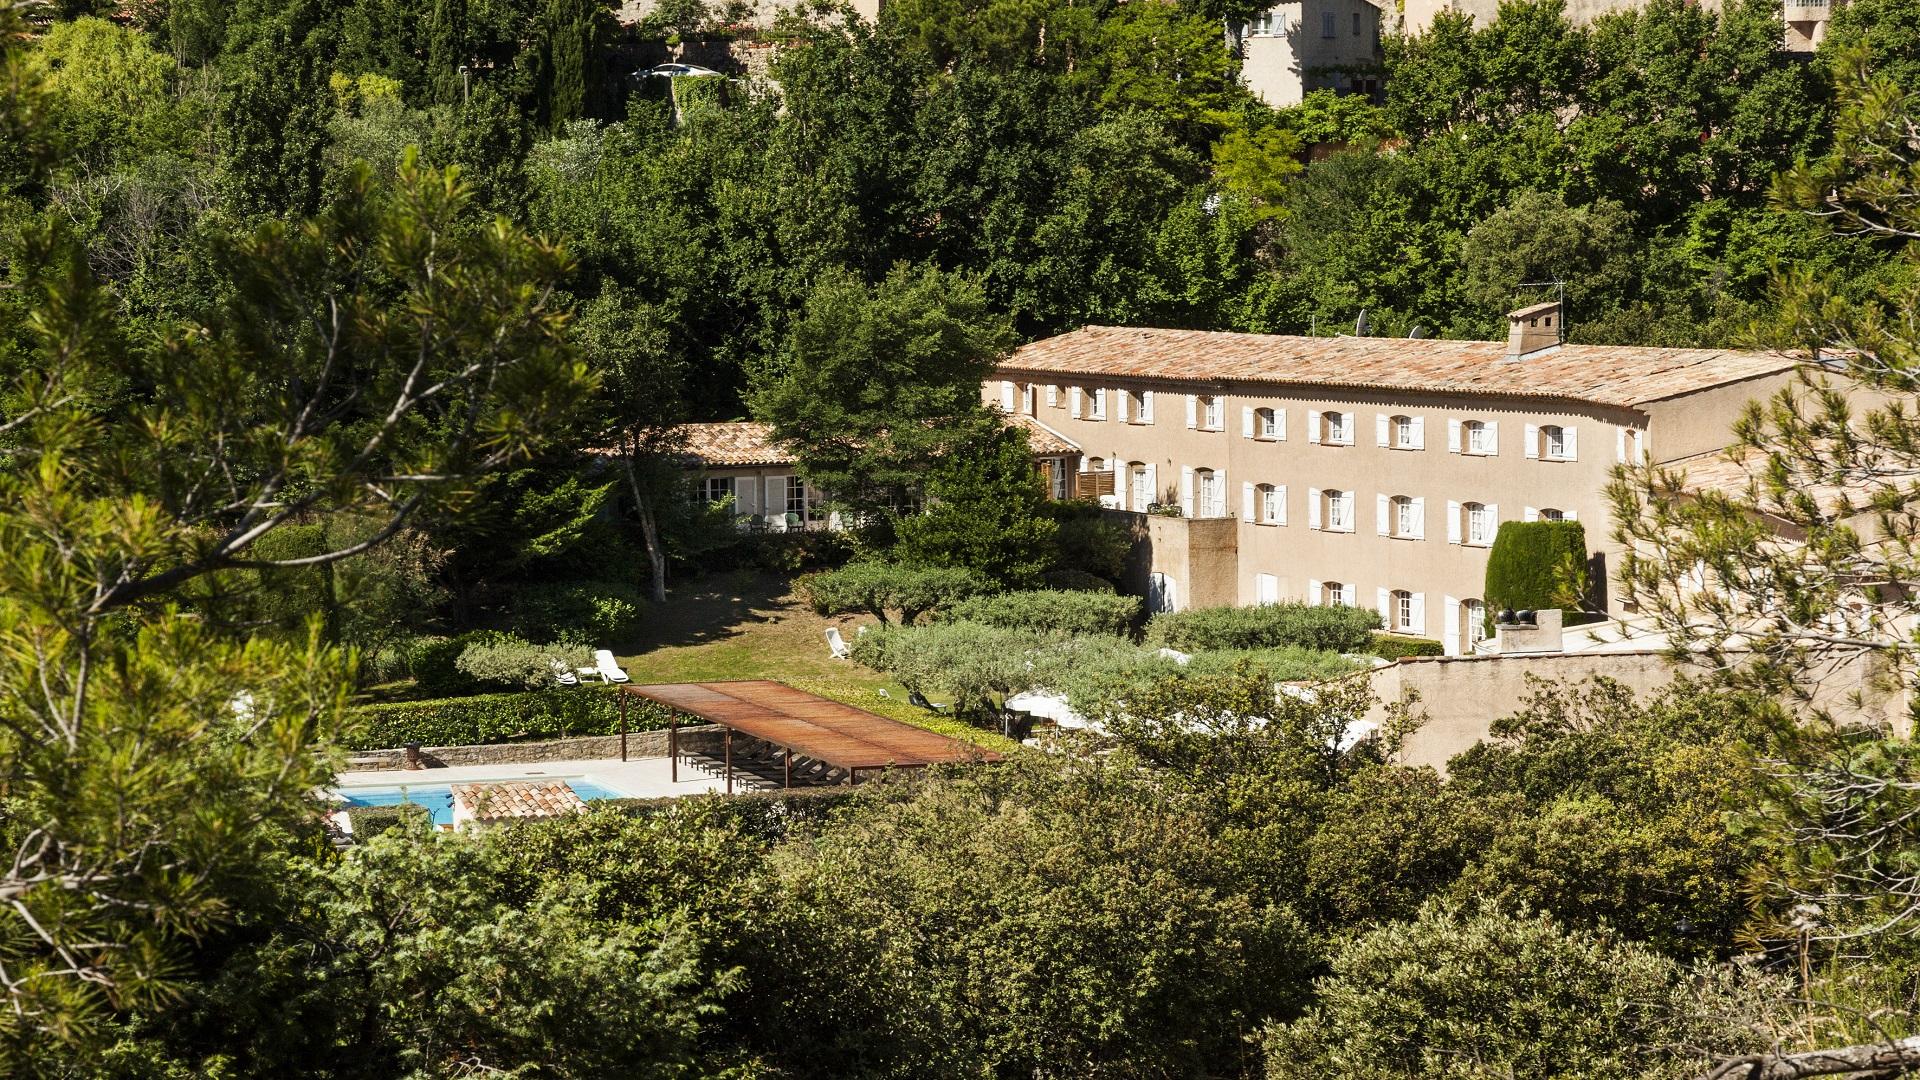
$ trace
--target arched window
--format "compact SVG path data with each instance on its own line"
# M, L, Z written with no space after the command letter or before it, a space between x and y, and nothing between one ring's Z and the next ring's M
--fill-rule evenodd
M1353 497L1352 493L1335 489L1329 489L1322 492L1325 529L1329 531L1350 531L1354 528Z
M1256 428L1255 429L1257 438L1269 440L1274 440L1278 438L1278 425L1275 409L1268 407L1255 409Z
M1086 460L1086 471L1095 472L1106 471L1107 466L1104 458L1096 457L1088 457Z
M1468 544L1487 545L1492 543L1496 528L1491 507L1475 502L1467 502L1462 507L1466 521L1465 537Z
M1196 517L1215 518L1226 516L1224 486L1217 473L1210 469L1201 468L1195 470Z
M1392 447L1398 449L1420 449L1420 426L1414 417L1406 415L1397 415L1390 418L1392 433Z
M1389 520L1391 535L1402 538L1419 538L1424 534L1423 509L1423 500L1403 495L1392 496L1390 503L1390 516Z
M1389 628L1397 632L1411 633L1415 623L1414 612L1414 598L1412 592L1405 590L1394 590L1389 595L1389 610L1386 614L1389 621Z
M1321 584L1321 603L1326 606L1350 606L1351 602L1350 588L1342 583L1329 581Z
M1350 445L1353 440L1353 414L1326 410L1322 415L1322 442L1339 445Z
M1462 425L1466 452L1472 454L1494 454L1493 430L1485 421L1469 420Z
M1540 428L1541 444L1540 451L1543 457L1553 460L1563 460L1569 457L1567 430L1560 425L1547 425Z
M1257 520L1263 524L1278 525L1284 523L1285 517L1280 490L1271 484L1258 484L1256 488L1256 504Z
M1200 397L1200 426L1206 430L1215 431L1224 430L1224 401L1219 395Z
M1157 494L1153 490L1152 474L1143 462L1130 462L1127 467L1129 482L1131 510L1144 513L1157 498Z
M1538 518L1543 521L1560 521L1565 520L1565 515L1563 511L1556 508L1543 508L1538 511Z

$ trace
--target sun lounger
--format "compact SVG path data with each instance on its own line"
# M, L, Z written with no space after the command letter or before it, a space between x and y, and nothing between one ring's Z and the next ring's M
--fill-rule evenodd
M605 681L613 683L626 683L630 681L628 674L618 665L611 651L602 649L594 652L596 666L595 670Z
M578 674L557 658L549 661L549 666L557 683L562 686L574 686L579 684Z
M847 660L851 658L851 651L837 627L829 627L824 634L829 645L831 654L834 659Z

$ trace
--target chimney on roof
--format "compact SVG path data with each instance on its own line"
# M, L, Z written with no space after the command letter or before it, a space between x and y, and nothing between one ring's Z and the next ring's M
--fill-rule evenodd
M1555 348L1563 342L1563 317L1561 301L1555 300L1527 306L1508 313L1509 330L1506 360L1519 360Z

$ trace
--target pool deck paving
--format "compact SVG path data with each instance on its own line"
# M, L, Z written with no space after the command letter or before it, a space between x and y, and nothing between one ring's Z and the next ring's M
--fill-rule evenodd
M671 779L669 758L663 756L646 758L561 761L455 766L410 770L347 771L337 774L334 787L396 787L410 785L441 785L479 781L502 781L586 777L627 797L646 798L696 795L726 791L725 776L717 766L700 759L681 758L678 782ZM780 785L738 770L735 776L735 791L768 790Z

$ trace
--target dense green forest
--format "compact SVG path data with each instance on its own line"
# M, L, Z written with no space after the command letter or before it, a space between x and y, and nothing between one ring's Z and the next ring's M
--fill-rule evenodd
M584 0L0 4L0 851L0 1073L52 1077L1356 1077L1364 1080L1649 1077L1822 1075L1804 1049L1894 1041L1918 1030L1913 741L1831 724L1810 692L1833 650L1878 652L1896 686L1913 686L1916 460L1920 27L1905 0L1859 0L1837 13L1824 57L1786 57L1772 6L1659 1L1576 30L1553 4L1510 4L1483 30L1451 17L1387 49L1385 102L1323 97L1277 112L1247 97L1220 42L1224 4L902 1L870 27L823 8L757 33L776 45L770 80L662 96L628 74L675 40L725 32L740 13L676 3L632 31ZM1005 347L1089 321L1328 333L1366 314L1376 333L1489 334L1523 282L1564 279L1577 338L1673 344L1772 340L1840 350L1834 373L1893 401L1856 414L1839 394L1782 397L1738 433L1770 466L1752 496L1687 499L1656 469L1616 474L1617 526L1645 543L1618 583L1707 662L1736 636L1757 658L1637 699L1614 683L1542 684L1442 775L1394 761L1410 711L1348 746L1364 683L1276 696L1277 672L1338 674L1372 622L1291 609L1174 620L1131 642L1135 605L1004 589L1111 577L1115 542L1083 508L1048 502L1018 437L979 415L977 378ZM818 793L603 806L560 820L454 835L404 821L341 852L322 829L319 798L355 737L354 699L430 654L448 682L525 664L510 638L615 640L647 613L660 574L758 564L783 573L863 556L813 584L816 606L905 616L859 646L876 663L984 684L1035 659L1083 675L1113 734L981 768ZM666 465L671 424L755 414L882 528L775 549L746 543ZM1871 546L1807 491L1852 484L1890 542ZM1172 677L1154 645L1227 653ZM1702 567L1726 587L1705 602L1675 590ZM1762 518L1809 539L1784 552ZM1879 1074L1920 1067L1910 1043Z

